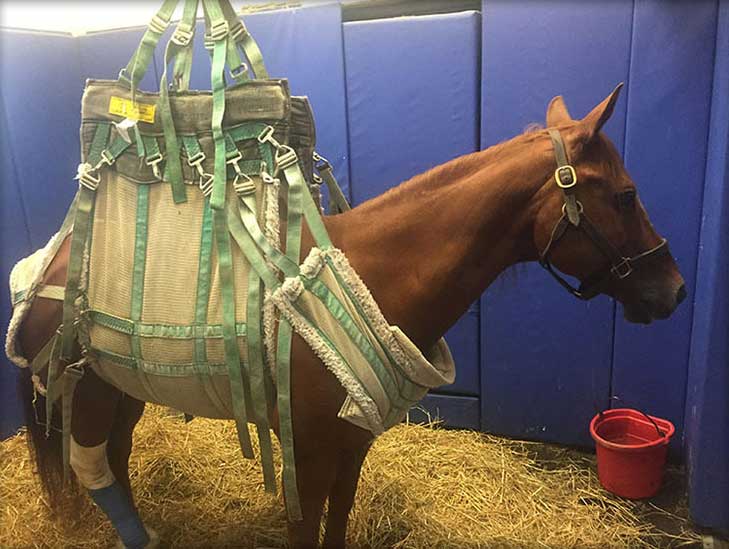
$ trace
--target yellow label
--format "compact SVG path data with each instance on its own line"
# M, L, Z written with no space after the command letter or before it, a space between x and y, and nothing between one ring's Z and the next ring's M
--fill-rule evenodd
M156 105L152 104L147 104L135 103L130 100L114 96L110 98L109 113L125 117L133 120L137 120L149 123L154 123Z

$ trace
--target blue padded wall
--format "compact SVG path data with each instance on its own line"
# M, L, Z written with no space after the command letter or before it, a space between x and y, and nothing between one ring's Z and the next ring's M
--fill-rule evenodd
M344 30L352 197L355 205L378 195L415 175L454 158L478 150L480 17L477 12L345 23ZM475 304L447 335L457 364L457 379L453 386L441 388L439 392L464 395L479 395L478 308ZM436 407L452 426L478 426L478 400L433 397L422 402L433 413Z
M692 519L701 526L718 530L729 537L729 337L729 193L729 0L722 0L719 5L714 72L703 209L698 259L692 336L689 365L685 422L690 509Z
M80 76L76 41L68 36L37 33L2 31L0 35L0 73L2 104L2 200L0 217L2 240L0 251L0 276L3 286L0 308L0 321L3 343L11 312L7 284L9 273L15 262L45 244L53 233L58 229L77 186L73 180L78 162L79 103L83 86ZM16 368L2 354L0 361L0 439L13 433L22 422L21 411L16 401L15 386Z
M574 444L590 444L588 424L597 407L606 407L608 402L613 334L614 304L603 296L585 304L572 298L535 264L518 270L515 283L511 272L494 283L482 301L482 425L484 430L516 437ZM574 1L520 2L485 0L483 4L482 141L483 149L521 133L530 122L544 122L547 106L552 96L563 95L573 117L582 117L609 94L618 82L627 80L633 7L631 2L595 2L588 5ZM626 99L622 97L605 129L619 150L623 149Z
M317 151L328 159L335 168L335 175L346 196L349 190L346 113L341 11L338 3L327 2L296 8L246 15L242 20L260 46L269 75L273 78L288 78L293 95L308 95L314 112L317 132ZM204 25L201 20L197 25L191 82L192 89L210 89L210 58L202 43ZM157 52L156 60L160 75L163 69L163 46Z
M671 420L678 430L672 444L677 448L681 445L688 353L690 343L697 256L710 107L716 25L716 3L712 1L694 2L666 2L659 0L643 1L635 4L625 151L626 167L637 184L641 198L657 230L669 240L671 251L686 282L689 297L669 320L646 326L627 323L620 314L616 320L612 391L621 399L616 405L629 405Z
M78 37L79 59L81 70L82 84L87 79L100 79L114 80L118 78L120 70L126 66L136 49L147 27L140 27L131 29L97 32ZM145 91L158 91L159 78L154 59L138 88ZM150 2L150 19L154 13L155 5ZM164 42L159 47L164 48Z

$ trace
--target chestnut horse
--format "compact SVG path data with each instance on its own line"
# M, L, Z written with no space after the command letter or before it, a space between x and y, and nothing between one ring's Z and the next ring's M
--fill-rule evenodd
M612 113L620 86L582 120L572 120L561 97L553 98L547 113L547 128L522 134L502 144L450 161L348 212L324 218L333 244L342 250L371 291L389 322L402 328L421 350L432 347L505 268L520 262L537 261L590 284L590 292L572 290L583 298L601 292L621 302L628 321L646 323L669 316L686 295L682 278L663 240L652 226L615 147L600 130ZM372 440L372 434L336 416L347 394L338 381L322 364L299 336L293 340L292 392L297 478L304 520L288 523L290 547L318 547L323 504L329 498L324 547L344 547L348 515L354 500L360 469ZM131 496L128 467L134 429L145 404L122 393L88 370L77 386L73 404L72 436L81 446L94 446L108 440L107 455L112 473ZM47 441L33 414L29 374L21 382L30 413L28 421L31 443L45 488L56 494L62 488L57 432ZM21 330L21 346L31 358L53 334L61 321L61 303L38 297ZM47 272L46 283L64 285L69 246L66 241ZM570 188L570 174L555 174L559 159L553 130L558 131L579 183ZM306 233L301 251L304 258L313 243ZM564 220L576 212L582 222L576 225ZM278 426L274 409L271 425Z

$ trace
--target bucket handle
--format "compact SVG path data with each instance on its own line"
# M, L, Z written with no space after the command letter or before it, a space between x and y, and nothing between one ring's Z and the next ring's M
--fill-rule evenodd
M665 437L666 433L663 432L653 418L641 410L637 408L632 408L641 414L650 421L650 422L655 428L659 437ZM610 400L621 401L620 397L616 395L610 396ZM603 415L604 411L600 411L598 413L601 420Z

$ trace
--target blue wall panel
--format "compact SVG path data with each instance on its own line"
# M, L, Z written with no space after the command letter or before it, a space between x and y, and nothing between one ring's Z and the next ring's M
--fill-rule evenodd
M28 254L31 248L24 205L18 187L18 181L11 153L4 99L0 103L0 178L0 234L0 275L2 282L0 293L0 340L4 343L11 312L11 306L7 283L10 271L18 258ZM23 423L22 414L15 389L18 370L2 353L0 357L0 441L14 433ZM8 43L3 39L3 45Z
M83 87L80 75L76 40L68 36L34 33L2 32L2 82L12 155L15 164L19 188L25 204L33 249L42 247L59 227L77 188L77 183L73 180L79 160L80 103Z
M76 42L68 36L36 33L1 31L0 36L0 80L2 84L2 133L0 146L2 153L0 232L2 240L0 248L0 278L3 282L0 303L0 334L4 343L11 310L7 285L10 270L17 261L43 245L59 227L77 186L73 180L78 162L79 103L82 89L79 72ZM16 367L9 362L3 353L0 363L0 438L10 435L23 421L15 390Z
M405 180L451 159L478 149L478 140L480 16L473 11L458 14L345 23L344 28L352 195L355 205L378 195ZM446 335L456 359L457 382L439 391L474 396L479 393L479 374L478 320L476 304ZM468 426L455 417L450 418L452 425Z
M711 116L695 296L692 337L689 365L685 422L689 492L692 519L701 526L719 530L729 537L729 336L729 219L729 0L722 0L719 7Z
M243 18L245 24L260 46L268 72L272 78L287 78L293 95L308 95L314 112L317 132L317 151L328 159L335 168L335 175L344 192L348 195L349 183L346 114L346 105L342 43L341 9L338 3L321 3L316 5L248 15ZM210 90L210 58L202 43L204 25L201 20L197 26L190 88ZM160 74L163 69L163 48L171 29L162 40L162 47L158 48L156 59Z
M485 430L517 437L589 445L588 424L597 407L607 407L610 376L614 304L602 296L588 303L575 301L536 265L528 265L518 273L516 283L500 279L488 290L482 304L482 425ZM544 122L547 104L553 96L563 95L573 117L583 117L620 82L627 80L633 3L629 2L598 2L587 5L577 1L515 2L485 0L483 6L482 143L483 149L520 133L531 122ZM623 96L605 130L622 151L626 100Z
M85 79L102 79L113 80L117 79L120 70L126 66L136 49L147 27L136 28L92 33L78 38L79 59L81 70L82 86ZM159 78L154 59L138 87L145 91L158 91ZM150 3L150 19L154 12L154 5ZM165 43L161 42L158 48L164 48Z
M634 21L625 150L626 167L637 184L641 198L657 230L669 240L671 250L685 279L689 297L669 320L646 326L627 323L620 314L616 320L612 393L620 397L617 405L639 407L652 414L671 419L678 431L673 444L680 448L682 431L688 352L691 333L692 308L706 153L716 26L716 3L712 1L689 3L652 0L636 2Z

